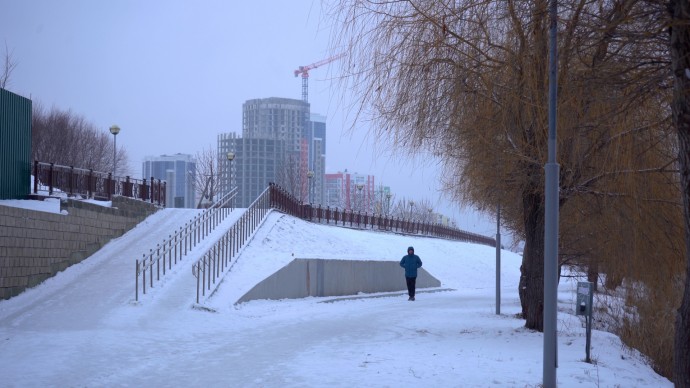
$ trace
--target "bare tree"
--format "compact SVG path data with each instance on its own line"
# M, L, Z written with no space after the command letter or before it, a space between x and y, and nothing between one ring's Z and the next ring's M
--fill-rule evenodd
M113 171L113 138L107 130L99 129L84 118L69 111L64 111L54 107L50 111L46 111L40 102L34 102L32 116L32 159L43 162L47 162L104 172ZM120 148L117 153L118 169L115 173L126 173L128 169L128 154L124 148Z
M194 183L196 190L196 194L199 200L196 208L204 208L204 203L211 204L215 201L222 183L220 173L219 162L216 151L210 146L208 148L198 152L195 157L196 161L196 173L190 178L194 179Z
M343 62L345 90L356 90L360 101L357 119L372 119L377 135L392 139L395 147L431 152L444 158L447 174L446 186L458 199L487 210L501 203L506 227L526 241L519 290L527 328L543 330L544 183L543 169L547 152L547 106L548 0L527 2L415 1L376 2L353 0L335 5L335 17L341 21L334 46L348 48L349 58ZM656 144L669 144L667 116L653 109L667 98L664 52L665 41L652 32L660 29L658 16L664 9L644 1L600 0L589 2L571 0L563 4L561 13L562 31L559 46L559 157L561 165L561 205L580 198L610 195L617 176L641 173L671 174L672 159L664 161L657 148L639 149L639 153L618 154L620 149L632 150L631 146L646 137Z
M306 168L303 165L299 152L287 152L285 158L285 162L280 165L276 177L276 183L283 188L290 194L294 196L298 201L306 203L308 198L308 181Z
M5 52L2 71L0 74L0 88L7 89L13 71L16 67L17 63L12 57L12 53L10 52L6 41L5 42Z
M429 224L434 223L436 218L433 211L433 207L431 203L428 199L423 199L416 202L413 210L413 219L416 221L425 223Z
M372 194L371 209L369 209L372 213L382 215L388 215L390 212L390 203L393 198L392 192L391 194L390 191L386 191L382 185L378 185L380 186L374 190Z

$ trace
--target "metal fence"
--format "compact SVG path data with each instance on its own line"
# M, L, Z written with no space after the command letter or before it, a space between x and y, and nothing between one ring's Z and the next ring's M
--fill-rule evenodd
M47 191L49 196L54 195L56 191L60 191L72 197L77 196L107 200L112 199L113 195L117 195L150 202L160 206L165 206L166 190L166 182L152 177L148 180L114 176L110 173L98 172L91 169L86 169L57 165L50 163L34 161L33 172L34 178L33 193L37 194L41 191Z
M205 297L207 292L211 293L211 287L215 287L217 279L223 275L226 269L230 269L232 260L235 256L247 242L256 229L260 226L265 217L271 209L270 192L270 186L253 202L239 219L192 267L192 272L197 281L196 290L196 302L199 303L201 297Z
M396 218L378 214L371 214L335 208L316 206L302 203L279 186L272 183L268 186L271 191L271 207L308 221L362 229L375 229L393 232L424 235L482 244L494 247L496 246L496 239L440 224L421 222L409 219Z
M146 294L147 282L149 288L153 287L155 282L160 281L161 275L165 276L167 271L171 270L173 265L181 262L182 258L215 229L232 211L234 199L237 193L237 188L234 188L210 207L179 228L180 229L159 244L155 248L144 254L141 260L136 259L135 300L138 301L140 279L143 294Z

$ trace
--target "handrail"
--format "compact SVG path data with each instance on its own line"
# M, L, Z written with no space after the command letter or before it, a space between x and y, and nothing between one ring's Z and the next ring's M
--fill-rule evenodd
M271 183L267 187L242 215L192 266L192 273L196 278L196 302L215 291L216 281L232 267L232 261L263 222L271 209L275 209L308 221L329 224L333 221L333 225L364 229L371 228L391 232L432 236L488 245L495 247L496 241L491 238L447 226L388 217L380 215L326 208L316 207L299 202L277 185ZM176 265L178 261L178 246L180 259L221 222L217 216L226 210L225 206L238 194L235 188L215 204L182 228L149 253L142 261L136 260L135 298L138 302L139 275L142 279L143 294L146 294L146 270L149 274L149 287L153 287L153 280L154 264L156 268L156 281L160 280L160 261L163 260L163 275L165 275L167 258L168 269L172 267L173 253Z
M437 223L429 223L416 221L409 219L394 218L379 214L371 214L327 207L323 209L320 205L316 207L299 201L279 186L271 183L271 206L293 216L312 222L330 224L361 229L376 229L401 233L414 234L439 237L462 241L482 244L495 247L497 241L493 238L469 232Z
M33 172L34 177L33 194L38 194L39 190L47 190L49 197L53 195L56 189L61 191L70 196L78 195L88 198L101 198L109 200L115 195L127 197L144 201L149 201L159 206L165 206L166 190L166 182L152 177L147 184L147 179L140 180L128 177L116 177L111 173L99 172L92 169L76 168L72 166L64 166L44 162L34 161Z
M182 261L182 258L218 226L230 213L233 209L233 201L238 191L235 187L210 207L206 209L179 228L174 234L170 235L154 248L150 249L148 253L144 253L142 260L136 259L135 301L138 301L140 275L143 294L146 294L147 280L147 270L149 275L148 286L153 287L155 281L160 281L161 273L161 260L162 262L162 275L166 275L166 259L168 271L172 269L172 265ZM154 280L154 265L156 276Z
M431 224L390 218L379 215L371 215L327 209L315 208L298 202L277 185L270 183L268 188L254 201L243 215L192 267L192 274L197 278L196 298L198 304L201 298L206 296L207 290L210 296L215 290L217 279L224 275L226 271L232 268L232 260L264 220L270 209L276 209L308 221L330 223L331 211L336 227L340 220L342 227L349 223L349 227L366 228L378 228L382 230L435 236L495 246L495 240L487 237L438 224Z
M270 186L253 202L231 228L192 266L192 273L196 278L196 302L199 303L200 297L206 296L206 292L212 293L211 286L216 284L216 280L231 268L232 259L236 256L263 222L270 209Z

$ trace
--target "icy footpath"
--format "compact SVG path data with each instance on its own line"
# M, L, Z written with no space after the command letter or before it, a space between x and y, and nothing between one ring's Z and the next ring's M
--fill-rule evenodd
M15 297L0 303L0 325L10 327L21 326L25 329L60 329L67 325L69 329L98 327L115 306L131 305L134 300L135 260L166 239L202 210L192 209L163 209L152 215L122 236L111 241L87 259L66 269L39 285ZM169 289L161 303L192 303L196 289L173 289L171 282L181 280L185 287L195 280L191 273L191 263L197 259L200 252L212 244L214 236L230 226L241 214L242 210L235 210L205 239L179 263L151 288L147 288L147 295L140 295L140 303L151 303L160 294L159 289ZM184 293L187 300L182 300Z

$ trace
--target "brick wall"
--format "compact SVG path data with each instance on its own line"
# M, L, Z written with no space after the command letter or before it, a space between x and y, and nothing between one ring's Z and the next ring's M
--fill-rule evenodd
M122 235L158 209L152 204L123 197L113 197L111 208L69 199L62 199L60 204L61 214L37 211L0 205L0 299L7 299L20 293L26 289L34 286L68 267L85 259L95 252L112 239Z

